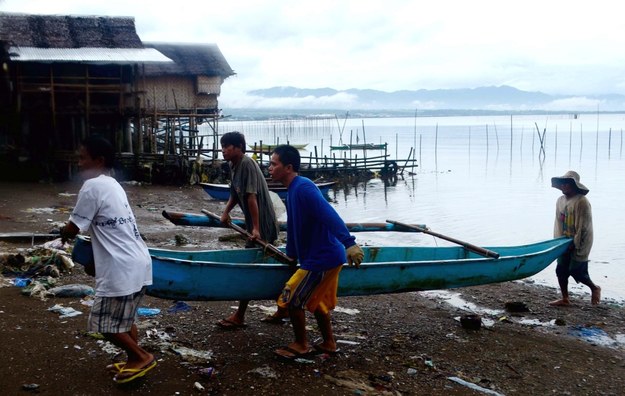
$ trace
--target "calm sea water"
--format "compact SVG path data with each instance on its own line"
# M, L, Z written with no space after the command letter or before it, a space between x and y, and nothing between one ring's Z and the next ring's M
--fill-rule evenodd
M332 155L329 145L344 142L389 143L388 154L394 159L406 159L412 147L419 165L414 176L405 175L393 185L386 185L381 179L375 179L329 193L334 206L346 222L383 222L388 219L411 223L427 224L433 231L481 246L514 245L530 243L551 238L555 213L555 201L561 193L550 186L550 177L563 175L570 168L580 173L582 182L590 189L588 197L592 205L595 239L590 259L590 275L603 289L603 296L625 301L625 289L621 286L625 275L625 242L621 228L625 222L625 212L621 207L625 193L625 158L623 154L623 130L625 126L625 114L583 115L576 117L569 115L387 118L371 119L332 119L324 121L303 121L227 122L220 124L220 132L239 130L245 133L248 142L283 143L308 143L306 156L316 148L318 155ZM448 242L423 234L379 233L358 233L358 242L373 245L401 245L446 246ZM556 287L555 263L532 279L539 283ZM570 291L587 294L588 289L571 281ZM368 151L367 156L380 155L380 152Z

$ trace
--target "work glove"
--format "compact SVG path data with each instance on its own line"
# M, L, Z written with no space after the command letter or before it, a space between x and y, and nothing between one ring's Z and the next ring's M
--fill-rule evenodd
M346 249L346 251L348 264L351 266L354 265L358 268L362 262L364 258L364 253L363 251L358 244L355 244Z

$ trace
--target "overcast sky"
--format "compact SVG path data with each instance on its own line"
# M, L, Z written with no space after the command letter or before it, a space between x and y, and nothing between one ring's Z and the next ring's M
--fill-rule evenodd
M321 0L309 1L251 0L203 1L119 0L0 0L0 11L49 14L132 16L142 41L216 43L237 75L226 80L220 101L235 105L245 91L276 86L293 86L301 88L372 89L387 91L510 85L518 89L556 94L584 95L606 93L625 93L625 18L618 1L539 0L514 1L454 0L420 1L414 0Z

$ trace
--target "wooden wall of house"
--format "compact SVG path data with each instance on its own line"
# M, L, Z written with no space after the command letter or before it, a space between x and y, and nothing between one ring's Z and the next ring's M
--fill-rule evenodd
M91 65L72 63L13 62L8 64L11 83L9 107L3 105L1 119L14 121L0 129L0 141L5 140L14 150L20 159L19 167L23 174L17 175L18 179L40 178L61 179L67 177L76 161L76 153L81 141L87 136L96 133L105 136L122 152L129 152L133 150L129 134L129 119L134 112L131 94L134 77L131 65Z
M164 76L162 77L144 77L139 85L139 90L145 93L144 100L142 106L148 113L155 108L159 111L168 110L173 112L178 110L217 109L218 105L217 94L197 93L197 81L195 76Z

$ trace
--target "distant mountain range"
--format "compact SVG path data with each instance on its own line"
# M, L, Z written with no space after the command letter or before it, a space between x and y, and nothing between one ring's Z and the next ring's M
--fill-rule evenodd
M618 112L625 111L625 95L612 94L600 95L552 95L540 92L523 91L509 86L493 86L468 89L405 90L389 92L367 89L356 89L338 90L330 88L311 89L291 87L275 87L250 91L246 93L252 100L248 110L252 108L258 111L265 109L286 114L297 113L323 112L350 111L350 113L361 113L370 115L377 112L390 115L412 114L416 111L424 115L444 115L506 113L532 113L555 112L580 113L589 112Z

